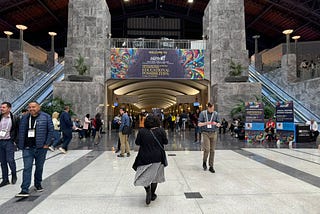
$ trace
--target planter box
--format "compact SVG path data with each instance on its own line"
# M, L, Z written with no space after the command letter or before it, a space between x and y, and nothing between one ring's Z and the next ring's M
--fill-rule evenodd
M91 82L93 81L93 77L84 75L69 75L68 78L69 81L78 82Z
M225 77L225 82L248 82L248 76L227 76L229 77Z

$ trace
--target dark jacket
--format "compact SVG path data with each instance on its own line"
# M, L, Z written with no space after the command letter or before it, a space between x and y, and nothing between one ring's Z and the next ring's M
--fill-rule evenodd
M52 137L53 137L53 125L51 117L47 113L43 112L39 112L39 114L37 118L36 119L36 132L36 148L41 148L45 145L50 145ZM30 114L28 114L23 116L20 122L19 131L19 139L18 148L20 149L24 149L24 147L28 132Z
M14 116L10 111L10 116L12 120L12 126L10 132L10 136L11 140L13 140L15 142L19 141L18 140L19 127L20 119L18 116ZM2 114L0 114L0 122L2 119Z
M71 117L69 113L65 111L63 111L60 116L60 127L62 132L68 131L72 131L73 124L71 120Z
M160 147L152 135L151 131L149 129L143 128L139 130L137 137L135 141L135 144L140 146L139 149L138 154L133 165L133 169L135 169L136 170L138 166L147 165L153 163L162 162L160 163L164 164L163 152L164 152ZM162 146L168 144L168 140L165 132L163 128L154 128L156 129L152 129L152 131Z

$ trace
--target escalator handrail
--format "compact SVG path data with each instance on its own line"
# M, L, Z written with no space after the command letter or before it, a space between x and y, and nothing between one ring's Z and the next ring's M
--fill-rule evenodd
M17 113L29 102L35 97L38 96L41 91L47 85L51 83L56 79L59 78L56 76L59 76L63 70L64 66L62 62L61 64L57 64L52 70L52 71L47 74L43 77L38 80L37 82L27 89L20 95L16 98L12 104L13 107L12 110L13 113ZM32 93L29 96L28 93Z
M315 114L308 109L303 106L299 101L291 96L278 86L271 81L266 77L257 72L254 67L250 65L249 68L249 75L256 78L259 82L261 82L264 86L265 87L272 90L274 95L275 94L278 95L279 98L282 97L282 101L285 101L290 100L294 101L294 108L296 109L295 113L296 111L304 120L304 122L310 120L308 119L313 118L317 120L318 121L320 121L320 118Z

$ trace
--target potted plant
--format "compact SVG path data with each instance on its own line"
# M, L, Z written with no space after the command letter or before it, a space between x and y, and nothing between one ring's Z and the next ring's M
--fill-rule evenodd
M225 81L228 82L247 82L248 80L248 76L242 76L242 71L243 73L244 67L239 63L234 62L231 58L231 61L229 67L230 69L229 76L225 78Z
M73 67L77 70L78 74L79 75L69 75L68 77L69 81L86 82L91 82L93 78L91 76L85 75L88 71L89 73L89 67L85 64L85 60L83 56L79 53L77 60L76 58L76 63Z

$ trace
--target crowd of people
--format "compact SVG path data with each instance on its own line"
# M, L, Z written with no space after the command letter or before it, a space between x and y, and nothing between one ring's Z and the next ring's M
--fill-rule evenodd
M114 120L118 128L119 146L118 158L130 157L130 146L128 141L128 137L131 133L131 129L135 128L135 124L139 125L139 129L134 143L139 146L139 150L132 167L136 172L134 182L134 186L143 186L146 192L146 204L149 204L157 198L156 191L158 183L165 182L164 169L168 164L164 147L168 143L168 139L165 129L167 123L168 129L174 131L174 128L179 132L184 130L194 128L195 139L196 143L201 141L203 154L202 159L202 169L215 174L214 164L215 150L218 134L224 134L230 131L232 135L239 138L242 136L243 124L241 120L235 119L229 124L224 118L220 120L218 112L214 108L214 104L208 103L206 109L201 111L197 108L193 113L188 113L184 110L181 115L177 115L169 114L166 118L162 110L160 114L142 112L138 117L133 117L127 112L125 108L120 108L119 113ZM10 184L9 175L9 167L11 171L11 184L15 184L18 178L14 156L15 146L22 151L22 155L24 166L22 177L21 191L15 197L28 197L32 174L33 162L35 163L34 180L34 187L36 191L43 192L42 181L43 166L45 162L48 149L52 151L59 147L59 151L65 155L68 151L68 147L72 137L72 132L78 132L79 138L84 138L93 137L96 145L100 142L103 121L100 113L96 114L94 118L90 118L89 114L85 115L82 123L77 117L71 118L70 111L70 106L65 106L61 113L55 112L51 116L41 110L41 106L36 102L30 102L28 106L28 111L24 111L21 117L14 116L11 112L11 105L8 101L1 104L0 125L0 156L2 175L2 180L0 187ZM271 118L266 124L265 132L266 139L274 140L276 124ZM317 122L312 120L307 123L310 127L312 139L316 140L319 134ZM176 125L172 128L172 123Z

